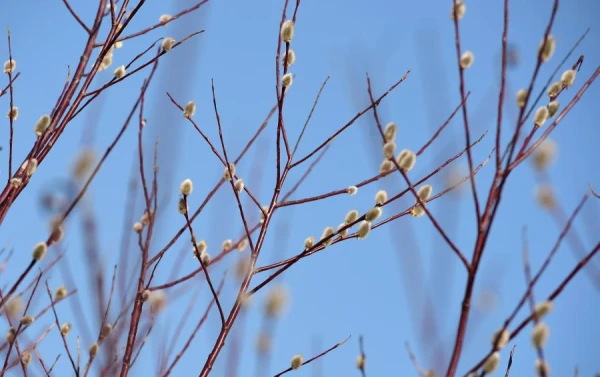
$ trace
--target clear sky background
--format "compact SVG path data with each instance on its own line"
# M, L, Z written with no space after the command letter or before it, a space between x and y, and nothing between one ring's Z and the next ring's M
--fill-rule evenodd
M285 315L275 323L273 355L261 365L269 376L288 367L291 356L301 352L306 359L351 335L350 342L294 374L300 376L359 376L354 364L360 334L365 338L368 376L415 375L403 343L409 342L422 366L444 374L452 347L466 274L427 218L404 217L378 229L363 241L346 241L301 261L274 282L286 285L291 298ZM331 76L297 154L305 155L368 105L365 72L372 78L376 97L410 70L409 78L379 106L382 122L395 121L399 127L397 147L418 150L460 102L453 26L449 18L451 1L305 1L300 5L293 44L298 59L291 69L296 79L286 99L284 115L291 140L296 140L323 80ZM167 90L182 104L193 98L199 105L195 119L215 143L219 137L212 107L210 82L213 78L229 156L238 154L275 104L275 51L283 1L267 0L256 2L214 0L176 22L129 42L115 52L113 67L97 76L93 89L110 80L112 71L158 39L169 35L179 40L198 29L207 30L162 59L146 101L145 154L150 160L155 136L160 136L159 149L159 226L150 254L156 253L184 223L176 208L180 181L190 177L196 185L189 204L195 209L221 176L222 167L202 139L165 96ZM459 370L463 374L488 351L492 333L516 305L525 289L521 252L521 230L527 225L532 267L536 272L561 231L553 216L536 204L533 193L539 179L527 162L510 177L477 280L473 311ZM15 126L15 167L36 140L32 128L39 115L50 112L64 84L68 66L76 67L87 37L60 1L20 0L0 4L0 26L11 29L13 54L21 74L15 85L15 104L21 111ZM0 243L15 251L0 280L4 292L29 262L32 245L46 237L49 213L41 210L40 196L58 191L81 147L90 146L101 155L117 133L138 94L144 72L107 91L71 124L10 211L0 230ZM90 241L82 227L82 211L69 220L63 245L73 276L67 277L59 266L46 275L52 288L73 279L93 333L99 327L90 275L104 268L108 291L113 265L118 262L123 231L133 233L125 217L142 215L140 195L133 215L125 209L131 169L136 169L137 131L132 125L108 159L82 204L97 218L97 247L102 256L101 264L90 264L84 256ZM502 0L481 2L467 1L467 12L461 23L462 45L475 53L475 64L465 73L473 138L491 131L473 151L475 164L485 160L493 148L499 78L502 22ZM545 353L555 376L572 375L576 366L583 377L598 373L600 287L589 269L578 275L556 301L555 310L547 319L552 332ZM569 215L592 183L599 189L598 148L600 140L600 86L596 82L551 136L559 147L558 159L548 172L562 207ZM377 190L386 189L391 196L406 187L397 176L392 176L362 189L353 197L342 195L319 202L277 210L258 264L263 265L298 254L307 235L319 236L326 225L338 226L349 209L368 210ZM297 199L347 187L376 174L382 157L371 111L334 142L323 160L292 198ZM586 57L573 88L560 96L564 106L600 63L599 2L592 0L561 1L553 32L558 42L554 58L542 68L535 95L577 39L591 26L589 34L566 64L570 67L582 53ZM517 114L513 95L528 84L553 1L548 0L510 1L509 41L520 59L508 72L504 136L513 128ZM204 279L197 279L183 290L165 291L169 301L130 375L155 375L164 338L179 337L178 349L211 299ZM591 197L575 224L580 243L565 242L535 290L536 299L545 298L577 263L576 254L589 252L600 236L600 201ZM240 237L242 228L232 193L225 185L194 225L198 237L207 239L210 254L216 254L223 239ZM428 207L470 258L476 229L469 190L445 196ZM270 199L274 182L274 121L236 169L261 202ZM258 376L255 339L263 325L262 306L267 288L255 297L253 307L232 331L242 338L237 376ZM416 181L465 147L462 118L457 117L419 160L410 175ZM215 309L172 375L197 376L220 328ZM174 14L194 4L192 0L148 1L124 34L155 24L162 13ZM167 282L175 263L180 277L198 266L189 254L188 236L180 238L157 272L156 284ZM528 329L509 344L517 344L512 373L533 376L535 355ZM238 289L231 270L242 255L234 253L210 269L214 280L230 269L222 298L228 310ZM70 366L56 330L39 347L48 363L62 352L55 376L70 375ZM5 118L0 140L0 178L7 180L8 122ZM89 25L96 9L92 1L74 0L70 3ZM436 193L446 187L446 171L465 169L464 157L430 181ZM481 197L487 194L494 167L491 163L476 176ZM31 341L54 321L48 313L23 335ZM212 375L226 376L230 341L218 360ZM174 332L192 297L199 295L181 335ZM77 323L70 304L59 305L61 320ZM41 289L34 298L34 313L47 305L47 294ZM384 209L384 217L405 210L412 200ZM290 174L284 192L302 175L306 166ZM84 350L92 343L75 324L73 334L81 335ZM8 60L6 39L0 38L1 61ZM258 214L251 202L244 203L255 222ZM51 247L43 268L60 251ZM509 347L502 351L502 374L508 359ZM133 242L127 250L136 259L139 253ZM40 365L34 365L30 375L41 375ZM0 103L5 112L9 107L7 95ZM137 273L130 264L126 277ZM76 348L75 336L70 336L70 347ZM600 258L591 263L600 271ZM9 327L3 318L0 333ZM494 304L482 305L491 296ZM517 318L525 318L527 307Z

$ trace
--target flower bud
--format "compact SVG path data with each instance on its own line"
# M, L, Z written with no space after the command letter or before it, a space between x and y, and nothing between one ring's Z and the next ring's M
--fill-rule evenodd
M191 180L189 179L185 179L180 185L180 193L185 196L190 195L193 190L193 184Z
M500 361L500 355L497 351L493 353L484 361L483 368L484 372L488 374L493 373L498 366Z
M126 70L124 65L120 65L122 66L117 67L114 72L114 76L118 79L120 79L124 77L126 73Z
M64 323L60 328L60 331L63 336L67 336L69 333L71 329L71 324L67 322L68 323Z
M305 239L304 244L305 250L312 248L314 246L314 242L315 240L314 236L310 236Z
M13 59L9 59L11 60L7 60L4 64L3 72L9 74L7 73L12 73L16 68L16 61Z
M538 303L535 307L535 316L536 314L538 320L540 320L552 311L554 306L552 301L545 301Z
M375 200L376 204L381 205L383 205L387 200L387 193L385 190L381 190L376 193Z
M356 210L352 210L348 212L345 217L345 223L348 224L352 223L358 219L359 215L358 211Z
M553 117L555 115L559 108L559 104L560 105L558 101L554 100L547 104L548 111L548 115L549 117Z
M325 240L328 236L329 238L321 244L325 247L330 246L333 241L333 237L331 237L335 232L334 228L330 226L329 226L325 228L321 236L320 240Z
M291 66L295 62L296 58L295 51L290 48L284 55L282 61L283 61L283 65L287 67Z
M524 107L525 105L526 98L528 93L526 89L520 89L517 93L516 97L517 101L517 106L520 108Z
M291 20L287 20L282 24L281 31L281 39L285 42L289 43L292 39L294 36L295 30L295 26L293 21Z
M186 105L183 113L184 117L189 118L190 118L195 114L196 110L196 105L194 101L189 101Z
M386 142L393 141L395 138L397 134L397 126L394 122L390 122L385 126L384 133L384 137Z
M283 86L285 87L289 87L292 85L293 81L293 76L291 73L287 73L282 77L281 81Z
M472 52L470 51L465 51L461 56L460 60L460 64L461 68L466 69L471 67L474 61L474 56Z
M369 222L375 221L377 219L381 216L382 212L382 208L377 206L372 208L365 214L365 220Z
M230 181L232 180L232 176L235 176L236 174L236 166L233 162L229 162L229 167L225 167L223 176L225 180ZM230 172L231 170L231 174Z
M556 45L556 41L554 36L550 35L549 34L544 44L544 40L541 41L539 46L538 48L538 52L540 55L541 59L543 62L547 62L552 56L555 50Z
M298 355L294 355L291 360L291 367L294 371L295 370L299 369L302 365L304 360L302 355L300 354L296 354Z
M398 155L396 160L399 166L406 172L410 171L414 166L416 161L416 154L410 150L408 149L404 149Z
M547 324L540 322L536 325L535 325L532 331L531 336L532 343L535 348L542 348L548 340L549 336L549 328Z
M170 37L167 37L163 39L161 46L163 50L163 51L167 52L171 51L175 43L176 42L174 38Z
M561 81L563 85L567 88L569 88L574 82L576 75L576 71L572 69L569 69L564 72L561 77Z
M537 110L534 117L534 122L536 127L541 127L546 121L549 115L549 112L547 107L546 106L542 106L537 109Z
M47 129L49 126L51 122L51 117L48 115L42 115L38 120L35 125L34 130L37 136L41 136Z
M55 292L55 300L58 301L66 297L67 293L67 289L65 286L61 286L57 288Z
M371 228L371 222L367 221L362 221L359 225L357 231L357 239L361 240L362 239L366 238L370 232Z
M47 251L47 244L44 242L39 242L34 246L33 253L33 259L36 261L41 261L44 257Z
M24 326L28 326L34 323L36 318L30 315L25 315L27 316L23 316L20 320L20 324Z
M463 0L456 0L456 1L451 10L451 20L461 20L463 17L466 11L466 6L463 2Z

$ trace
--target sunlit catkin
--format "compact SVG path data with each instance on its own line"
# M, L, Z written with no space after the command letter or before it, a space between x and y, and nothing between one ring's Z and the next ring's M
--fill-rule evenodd
M13 318L21 315L23 310L24 306L23 300L21 296L14 296L5 304L4 308L5 312L8 316L9 317Z
M285 42L289 43L293 39L295 32L295 28L294 21L291 20L287 20L282 24L280 33L281 35L281 39Z
M547 341L549 337L549 326L544 323L540 322L536 324L532 330L531 337L532 343L535 348L540 348L544 347L544 346Z
M248 240L249 239L245 238L238 243L237 250L238 252L242 252L247 248L248 244Z
M344 222L339 225L337 229L337 232L340 238L343 238L347 236L348 232L347 224Z
M11 326L8 330L5 338L8 343L11 344L14 342L16 335L16 330L12 327Z
M92 358L96 356L99 350L99 344L95 342L89 347L89 356Z
M293 82L293 76L291 73L287 73L282 77L281 82L284 87L291 87L291 86Z
M358 190L359 189L355 186L349 186L346 190L349 195L352 196L356 195Z
M203 265L208 266L211 262L212 259L209 253L205 251L200 255L200 259Z
M382 208L378 206L371 208L365 215L365 220L369 222L373 222L374 221L380 217L382 213Z
M384 160L383 160L380 166L379 172L382 174L390 172L394 168L394 164L390 160L386 159Z
M554 305L552 301L545 301L538 303L535 307L535 314L537 317L539 321L543 318L553 310Z
M546 106L542 106L537 109L537 110L534 116L534 123L536 127L541 127L546 121L548 117L549 113L548 109Z
M495 351L497 352L492 353L485 361L483 365L483 369L485 373L490 374L494 372L498 366L500 361L500 356L499 352Z
M182 196L178 201L178 210L180 214L184 215L188 213L187 202ZM141 231L141 228L140 229Z
M461 20L463 17L466 11L466 6L463 1L464 0L456 0L454 5L452 7L450 16L452 21L453 20Z
M71 329L71 324L67 322L62 325L61 324L60 331L63 336L67 336L69 333Z
M49 126L51 122L51 117L48 115L42 115L38 120L34 126L34 130L37 136L41 136L47 129Z
M55 292L55 300L58 301L66 297L67 293L67 289L65 286L61 286L57 288Z
M387 192L384 190L380 190L376 193L375 198L375 200L376 204L381 205L382 205L387 201L388 195L387 197Z
M27 316L23 316L20 320L20 324L23 326L28 326L34 323L36 318L30 315L25 315Z
M432 186L428 184L422 186L417 190L417 194L420 199L424 202L425 202L430 198L432 191ZM426 213L425 209L420 205L422 204L417 204L411 211L411 215L414 217L418 217L422 216Z
M239 178L240 179L237 179L234 185L236 192L240 193L244 190L245 184L243 179Z
M228 166L225 167L224 170L223 176L225 180L230 181L232 180L232 177L236 175L236 166L233 162L229 162Z
M400 167L406 172L410 171L414 166L416 162L416 154L410 150L408 149L403 149L398 155L396 159L397 162Z
M180 192L182 195L186 195L186 196L191 194L193 190L193 182L190 180L192 179L185 179L180 185Z
M371 230L371 222L365 220L360 223L357 230L357 239L361 240L367 237Z
M231 250L233 245L233 241L231 239L227 239L223 241L221 247L223 251L229 251Z
M207 249L207 244L205 240L200 240L202 241L197 242L195 248L193 248L193 253L195 257L196 255L196 250L200 255L206 251Z
M19 108L15 106L13 106L8 112L6 117L10 119L8 120L16 121L18 118L19 112Z
M30 352L26 351L21 355L21 361L25 367L29 367L28 366L30 363L32 358L32 354Z
M40 261L44 258L48 248L46 242L39 242L34 246L32 255L34 260L36 261Z
M383 151L384 157L389 158L393 156L395 152L396 148L396 143L392 140L387 142L386 142L383 147Z
M189 118L193 117L196 111L196 104L194 101L190 101L185 105L183 113L184 117Z
M562 73L561 77L561 83L567 88L569 88L573 84L576 77L576 71L572 69L567 70Z
M260 211L259 212L259 220L262 225L266 219L266 215L267 215L269 210L269 206L267 205L263 206L262 206Z
M553 82L549 87L547 91L547 93L551 100L555 98L558 95L562 88L562 83L560 82Z
M553 117L557 112L559 108L560 105L558 101L556 100L549 102L547 106L548 110L548 115L549 117Z
M333 237L331 237L335 232L334 228L331 226L327 226L324 230L321 236L320 240L323 241L322 244L325 247L330 246L333 241Z
M466 69L470 68L472 65L474 61L474 56L472 52L467 50L461 56L460 60L460 64L461 68Z
M102 327L100 333L100 339L105 339L111 334L112 330L112 325L109 323L105 323Z
M3 72L7 74L11 73L15 70L17 65L15 60L14 59L10 59L4 62Z
M171 51L175 43L176 42L174 38L170 37L167 37L163 39L161 46L163 50L163 51L167 52Z
M358 219L359 215L358 211L356 210L351 210L346 214L345 219L345 223L348 224L355 222Z
M386 142L393 141L395 138L397 134L397 126L394 122L390 122L385 126L384 133L384 137Z
M163 26L167 24L172 18L172 16L168 14L163 14L159 17L159 21Z
M510 339L510 333L508 329L504 329L500 328L500 329L496 330L492 337L492 338L491 342L492 346L496 346L498 350L500 350L504 348L507 344Z
M551 58L554 53L556 46L556 41L554 36L550 35L549 34L546 40L547 41L542 40L538 48L538 52L540 55L540 57L543 62L547 62Z
M21 186L22 184L22 179L20 178L14 177L10 179L10 184L13 188L17 188Z
M291 366L292 369L295 370L300 369L300 368L304 362L304 357L303 359L302 355L298 354L299 355L295 355L292 357L292 361L290 362Z
M24 163L25 166L26 164L27 171L27 175L30 176L34 174L37 169L38 165L38 161L36 158L32 158Z
M296 57L295 51L290 48L287 52L288 53L284 53L282 60L284 66L288 67L295 63Z
M315 240L314 236L308 236L304 241L304 247L306 251L314 246L314 242Z
M355 364L358 369L361 370L365 368L366 362L364 355L361 354L357 356Z
M115 69L113 73L115 77L115 78L119 79L123 78L126 74L126 70L124 65L121 65Z
M517 106L520 108L524 107L526 102L527 94L528 94L527 90L522 88L517 93L516 98Z
M6 333L6 340L9 344L15 341L15 338L17 334L17 329L16 331L14 327L9 327L7 332Z

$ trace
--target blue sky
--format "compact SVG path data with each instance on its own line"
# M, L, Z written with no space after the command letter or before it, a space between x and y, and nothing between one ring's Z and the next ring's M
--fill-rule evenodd
M365 337L368 376L415 373L403 345L409 341L421 365L444 373L454 337L466 274L427 218L404 218L376 230L364 241L346 241L301 261L275 281L286 285L291 297L287 314L278 321L267 376L287 368L291 356L300 352L307 358L352 335L351 341L314 364L294 373L299 376L359 376L354 364L360 334ZM331 76L297 154L303 157L368 104L365 73L371 76L376 97L410 70L410 76L379 106L381 121L398 123L397 147L417 150L460 102L449 1L330 1L301 3L292 47L297 55L294 84L286 98L284 115L291 141L298 136L322 82ZM159 191L164 205L151 251L159 250L184 223L176 210L179 182L188 177L196 183L190 206L197 207L220 177L223 169L206 144L164 94L169 92L182 104L193 98L199 106L194 119L215 143L219 138L212 106L210 80L214 79L225 140L230 155L237 155L274 105L275 51L283 1L267 0L260 2L211 1L196 12L136 40L127 41L116 52L112 68L98 75L91 87L101 87L116 66L124 64L158 38L171 36L178 40L199 29L207 30L163 58L146 102L145 154L151 156L155 136L159 136ZM493 310L482 314L475 305L459 370L462 374L488 350L491 335L519 300L525 288L521 259L521 228L527 225L532 267L535 272L560 233L554 218L536 204L533 195L538 180L528 162L512 173L483 259L475 297L491 292L497 299ZM34 141L33 125L40 115L50 111L64 83L68 66L76 67L86 36L60 1L8 1L1 6L0 25L11 29L13 54L21 74L15 86L15 104L21 111L15 126L15 157L19 164ZM14 255L0 279L3 292L29 262L31 246L47 236L48 213L40 210L39 197L68 178L71 165L81 147L87 145L102 154L121 126L134 101L145 74L139 74L107 91L71 124L10 211L0 230L0 244L14 248ZM122 234L132 228L124 222L128 179L136 166L137 131L130 127L103 167L82 204L96 215L101 266L87 262L81 211L69 221L63 245L93 333L99 326L88 273L103 267L108 277L118 259ZM463 47L474 52L476 62L466 73L473 138L490 131L472 153L477 164L486 159L494 144L503 2L468 2L461 29ZM600 135L600 87L595 83L552 135L560 152L548 173L563 208L570 214L591 184L600 189L600 175L595 163ZM600 348L597 290L587 273L579 274L556 301L555 310L547 319L552 334L545 353L555 375L570 375L577 365L583 377L598 372L593 350ZM392 195L406 187L395 175L360 190L356 196L337 196L324 201L278 210L258 262L260 266L298 254L307 235L319 236L326 225L338 226L348 209L368 210L376 190L385 189ZM375 174L381 161L380 143L370 111L332 144L326 156L292 198L298 199L346 187ZM592 0L561 2L554 30L558 45L553 59L542 67L535 94L586 28L593 27L567 65L586 55L573 89L560 96L564 105L598 66L600 30L595 27L600 4ZM552 0L510 2L509 40L519 53L519 65L509 68L504 135L515 125L514 93L529 83L538 45L550 14ZM181 339L185 339L211 298L204 282L195 279L178 297L171 297L131 375L154 375L162 338L171 336L193 295L199 295ZM582 248L565 242L535 290L536 298L546 297L577 263L574 252L590 251L600 233L600 202L590 199L575 224ZM206 239L213 254L224 239L239 237L242 228L231 190L222 188L194 225L198 237ZM461 249L470 257L476 231L471 197L468 191L443 197L429 207ZM273 122L237 169L260 201L267 202L272 192L275 153ZM464 147L463 123L458 116L417 162L410 178L418 179ZM263 325L261 306L267 289L257 295L244 323L238 376L256 376L255 336ZM215 309L173 375L198 375L220 327ZM162 13L174 14L194 4L191 0L148 2L130 26L131 33L156 22ZM182 236L157 272L156 283L166 282L175 263L180 276L196 268L196 261L188 257L189 239ZM534 351L529 340L530 328L517 337L513 373L533 374ZM425 289L432 299L439 337L432 339L430 328L424 331ZM48 361L64 351L55 331L39 348ZM486 195L494 169L491 163L477 175L480 196ZM1 139L0 178L7 179L7 120ZM238 288L230 272L223 294L224 307L230 308ZM215 280L243 256L235 253L213 267ZM85 1L71 3L89 24L96 8ZM53 321L47 314L25 335L31 340ZM57 267L45 276L53 288L68 281ZM214 369L214 376L226 376L227 345ZM69 304L59 306L61 319L76 322ZM47 304L46 293L39 290L34 301L35 312ZM430 180L436 193L446 186L442 174ZM284 191L295 183L306 167L291 172ZM66 375L70 367L64 354L55 375ZM384 216L406 209L411 200L384 210ZM0 53L7 60L6 39L1 38ZM508 357L509 347L502 352L503 370ZM465 168L464 157L450 167ZM128 251L137 259L138 251L132 243ZM9 107L7 96L0 100L4 109ZM142 212L139 198L134 219ZM92 340L83 338L82 347L86 348Z

